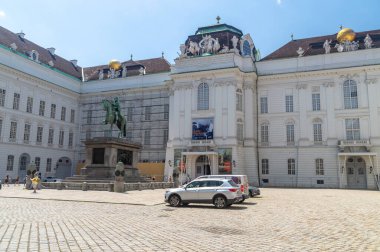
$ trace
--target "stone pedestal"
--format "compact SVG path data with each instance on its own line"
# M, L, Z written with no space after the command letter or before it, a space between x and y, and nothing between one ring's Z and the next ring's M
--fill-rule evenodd
M122 162L118 162L117 166L116 164L115 175L114 188L114 192L124 193L124 186L125 180L124 178L125 174L125 170L124 165Z
M99 179L112 181L115 177L115 170L116 164L120 161L123 163L125 176L123 178L133 177L140 178L137 167L138 159L138 155L141 148L141 145L129 142L124 139L108 137L100 137L85 141L86 149L86 164L90 164L81 169L81 175L88 180L99 180Z

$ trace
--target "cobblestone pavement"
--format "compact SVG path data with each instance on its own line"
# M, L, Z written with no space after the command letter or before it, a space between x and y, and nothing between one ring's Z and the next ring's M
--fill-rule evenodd
M23 190L24 198L11 198L17 189L2 188L0 199L0 251L380 251L380 191L313 189L282 189L262 188L262 197L249 199L241 205L234 205L227 209L215 209L210 205L192 205L180 208L171 208L165 204L141 205L121 204L32 199L29 191ZM149 196L156 201L163 199L163 190L151 190ZM138 192L125 195L131 199L148 198L147 192ZM70 195L74 194L79 198L88 198L88 192L76 191L63 191ZM54 190L42 190L36 195L54 194ZM113 193L106 192L112 197Z

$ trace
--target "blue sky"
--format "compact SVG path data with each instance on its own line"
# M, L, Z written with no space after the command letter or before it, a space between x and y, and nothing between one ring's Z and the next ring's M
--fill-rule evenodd
M31 1L19 0L0 0L0 25L14 32L24 31L26 38L44 47L55 47L57 54L67 59L78 59L78 64L85 67L106 64L110 59L129 60L132 53L134 60L159 57L163 51L171 64L179 51L179 45L185 41L188 35L193 35L198 27L215 24L217 14L221 17L221 23L226 23L242 30L244 34L250 33L256 46L264 56L277 49L290 40L290 34L294 33L294 38L301 38L333 34L338 33L340 24L358 31L380 29L380 0L355 1L339 0L239 0L232 1L222 0L197 0L188 1L176 0L124 0L106 1L94 0L90 1L80 0L35 0Z

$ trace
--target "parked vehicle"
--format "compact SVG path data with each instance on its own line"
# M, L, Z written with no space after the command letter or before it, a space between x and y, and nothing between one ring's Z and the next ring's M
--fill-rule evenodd
M41 181L46 182L62 182L62 179L61 179L54 177L49 176L45 178Z
M216 208L224 208L242 200L242 195L237 184L230 179L210 178L206 178L202 179L196 179L191 182L190 183L179 188L171 189L167 190L165 194L165 202L168 202L171 206L176 207L183 205L187 205L190 203L209 203L214 204Z
M204 175L199 177L196 179L203 178L219 178L230 179L234 181L239 187L243 197L241 201L239 203L245 202L244 201L245 199L250 198L248 187L249 187L248 178L246 175Z
M250 197L254 197L258 195L260 195L260 189L256 187L252 186L249 186L249 193Z

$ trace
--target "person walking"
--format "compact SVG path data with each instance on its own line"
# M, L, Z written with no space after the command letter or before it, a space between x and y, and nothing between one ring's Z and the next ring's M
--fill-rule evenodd
M9 175L6 175L5 182L6 186L7 184L9 188Z
M19 185L19 176L17 176L15 180L14 186L15 185L16 187L16 183L18 187Z
M36 193L36 190L38 186L40 179L37 173L35 174L33 179L31 179L32 183L33 191L34 189L33 193Z

